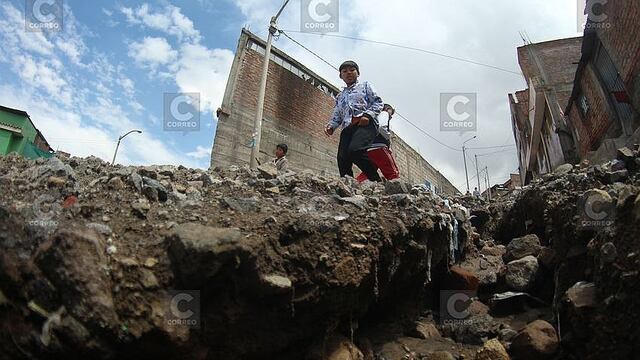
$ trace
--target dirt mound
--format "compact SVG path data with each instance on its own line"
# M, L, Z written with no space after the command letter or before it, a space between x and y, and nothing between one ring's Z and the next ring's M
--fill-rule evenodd
M459 218L442 199L418 188L367 183L362 185L320 174L290 174L276 178L268 171L252 172L247 168L215 169L209 172L172 166L127 167L113 166L96 158L53 159L32 161L12 156L0 158L0 269L0 337L2 358L106 358L299 359L308 355L310 348L339 333L352 339L359 320L372 309L401 299L423 297L433 272L446 272L449 260L467 243L471 228L466 218Z

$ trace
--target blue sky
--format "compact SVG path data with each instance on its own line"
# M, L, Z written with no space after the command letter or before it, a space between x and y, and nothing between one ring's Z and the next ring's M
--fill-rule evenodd
M258 35L265 36L269 20L283 0L104 1L64 0L63 31L46 33L25 31L25 0L4 0L0 6L0 105L26 110L53 147L80 156L95 155L110 162L118 135L132 129L142 129L144 134L132 134L124 140L118 154L118 162L125 164L181 164L185 166L208 168L215 131L215 109L220 105L241 28L247 26ZM466 138L478 135L468 146L483 147L513 144L507 94L526 88L522 76L440 57L372 44L310 34L290 33L294 37L335 65L348 58L359 62L363 79L371 81L383 98L425 131L451 147L459 149ZM493 65L518 72L516 47L523 45L519 32L526 32L533 42L538 42L581 35L576 28L577 4L583 0L494 0L489 3L472 0L405 0L393 2L386 0L341 0L340 5L340 35L354 36L412 46ZM394 124L396 132L461 189L465 181L461 153L438 144L401 119ZM439 128L439 98L443 92L477 93L478 102L478 131L464 134L441 132ZM163 131L163 93L200 93L201 131L184 133ZM341 85L335 71L282 36L274 44L336 85ZM518 168L515 150L483 156L479 167L489 166L493 183L505 181ZM281 29L300 30L300 0L292 0L278 21ZM477 149L470 152L469 159L490 151ZM473 159L467 165L474 170Z
M220 102L240 30L246 18L233 1L218 1L214 4L196 1L145 3L129 1L108 2L64 1L63 31L46 33L25 31L25 1L11 0L0 5L0 42L4 44L0 59L0 104L27 111L54 148L82 156L95 155L110 161L118 135L132 129L142 129L142 135L132 134L124 140L119 151L118 162L136 164L167 163L208 168L215 129L215 110ZM185 132L163 132L163 97L165 93L192 92L201 94L201 131Z

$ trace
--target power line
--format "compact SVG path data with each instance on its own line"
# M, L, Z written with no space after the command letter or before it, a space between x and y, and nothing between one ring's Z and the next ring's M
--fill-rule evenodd
M400 113L396 112L395 114L402 118L407 122L417 129L419 131L425 135L438 143L443 146L454 151L460 152L463 150L455 148L454 148L442 142L425 131L412 122Z
M449 55L433 51L409 46L380 41L361 38L343 35L320 33L315 33L292 30L285 30L290 32L307 34L332 37L372 43L395 47L410 50L417 51L454 60L468 63L489 68L500 71L522 76L522 73L488 64L482 63L472 60Z
M516 146L512 144L510 145L495 146L479 147L469 147L466 149L474 150L479 150L488 149L501 148L512 147Z
M398 112L394 113L399 116L418 130L426 136L430 138L438 143L443 146L454 151L460 152L461 150L452 147L442 142L422 129L414 123L404 116ZM290 36L283 30L279 30L279 32L292 41L328 65L334 69L338 71L338 68L310 49L294 39Z
M288 31L301 33L300 31L286 30L282 30L278 29L278 32L282 34L290 40L317 58L335 70L339 70L339 68L335 66L331 63L315 52L299 42L286 33ZM451 146L439 140L424 130L404 116L398 112L394 113L403 119L423 134L436 142L441 145L451 150L458 152L462 152L462 150ZM505 145L503 146L480 147L476 148L467 148L470 149L484 149L495 148L510 147L515 145ZM388 44L383 42L378 42L380 43L388 45L394 45L392 44ZM374 41L369 42L379 43Z
M340 70L335 66L311 50L294 39L288 35L285 31L281 30L279 30L279 32L292 41L310 53L328 65L336 70Z
M482 156L494 155L493 154L509 152L515 151L517 149L508 149L504 150L501 150L488 153L476 155L479 157Z

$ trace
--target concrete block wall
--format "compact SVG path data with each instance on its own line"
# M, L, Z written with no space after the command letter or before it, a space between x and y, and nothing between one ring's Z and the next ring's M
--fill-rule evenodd
M307 169L317 172L323 171L338 174L336 156L339 137L339 130L331 138L324 135L323 130L331 115L335 102L334 97L338 89L278 49L272 48L273 56L269 64L262 130L260 161L268 161L274 157L275 147L278 143L287 143L289 150L288 157L291 170L298 171ZM211 162L211 167L249 164L251 150L250 145L257 104L258 90L262 68L264 42L247 31L243 30L229 78L217 127ZM401 178L412 183L423 183L428 180L446 193L457 193L457 189L413 149L395 135L393 149L401 171Z

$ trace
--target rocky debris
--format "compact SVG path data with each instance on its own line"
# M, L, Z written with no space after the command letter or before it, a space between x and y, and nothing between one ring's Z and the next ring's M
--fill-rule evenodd
M566 301L570 304L576 308L593 307L596 305L596 291L595 284L583 282L579 282L566 291Z
M425 321L416 321L414 328L410 330L406 335L410 336L423 339L429 339L435 337L441 337L440 333L434 323Z
M275 274L270 274L272 275L267 275L262 277L263 282L266 284L271 291L271 293L289 293L292 289L292 281L287 277Z
M0 157L3 190L0 194L0 278L2 301L0 312L0 357L19 358L27 351L31 358L66 358L78 356L104 358L130 358L145 348L145 358L304 358L313 342L337 336L349 337L364 330L357 327L358 321L400 299L415 303L438 292L431 284L448 272L450 243L467 244L471 229L464 212L454 202L420 189L388 195L382 182L358 184L353 180L306 172L270 178L244 167L205 170L157 166L134 167L113 166L96 158L35 161L14 157ZM171 304L176 298L198 300L196 328L174 322ZM433 324L421 330L434 341L443 341ZM44 195L55 211L33 207L36 199ZM45 346L39 339L46 322ZM337 188L344 188L347 197L338 196ZM361 358L355 350L350 356Z
M615 246L612 242L607 242L600 247L600 259L605 263L609 263L614 262L617 256L617 250Z
M533 347L517 329L537 319L554 319L562 333L562 355L569 358L628 359L635 353L638 298L634 296L639 275L640 178L638 153L635 149L604 165L583 164L539 178L510 195L491 202L461 197L445 199L418 186L387 194L388 185L306 172L273 178L241 166L206 171L176 167L115 167L96 158L62 160L60 172L35 169L52 165L46 160L30 161L15 157L0 157L0 184L10 190L0 196L0 357L17 358L27 350L35 358L67 357L71 354L96 354L103 358L129 357L138 349L149 349L148 357L268 358L297 359L310 355L309 344L319 344L321 351L331 338L347 342L348 358L358 358L356 345L345 339L358 339L373 326L390 329L385 337L371 337L373 344L355 341L365 359L401 353L386 358L426 359L443 350L449 358L472 359L479 349L497 337L515 358L524 358L513 349ZM100 271L88 292L94 300L111 296L112 306L99 305L93 319L85 311L68 309L64 304L85 294L67 294L66 282L85 290L86 277L63 277L43 271L35 253L57 233L59 228L91 233L99 240L105 261L93 259ZM454 321L426 318L418 304L431 306L439 291L455 289L479 293L469 300L468 317ZM172 289L197 288L201 304L200 329L167 325ZM238 231L233 240L223 245L209 230ZM401 308L409 314L398 315L399 331L386 319ZM535 234L540 241L521 244L512 240ZM166 200L145 188L165 189ZM203 227L184 236L184 227ZM81 268L73 255L68 268ZM598 223L602 211L611 216ZM450 271L448 263L460 262L457 267ZM40 196L41 209L32 206ZM523 248L526 256L512 255Z
M95 231L100 234L105 236L109 236L112 234L112 230L108 225L97 223L87 223L86 227Z
M567 174L571 172L573 169L574 168L572 164L564 164L559 166L554 170L554 174L561 175Z
M278 175L278 171L275 165L268 163L269 164L265 164L258 166L258 171L260 172L260 176L266 179L275 179Z
M551 359L557 352L559 348L559 343L556 332L552 325L542 320L536 320L525 327L513 340L511 344L510 350L517 359L530 360L538 360Z
M489 307L480 301L476 300L473 300L469 305L468 309L467 309L471 316L478 315L485 315L489 313Z
M471 204L471 213L485 214L488 219L477 231L483 241L475 241L481 255L487 256L499 253L488 244L509 245L512 239L534 234L539 238L541 247L537 256L538 270L532 271L536 266L534 259L529 259L528 276L514 276L512 265L509 282L521 277L520 284L528 283L527 290L507 294L506 290L521 287L502 284L501 276L489 295L492 315L524 316L535 311L543 312L550 304L559 313L544 315L545 319L557 319L563 346L563 358L624 359L634 357L637 340L632 323L640 322L640 318L635 310L640 306L640 299L635 294L638 286L632 285L640 276L636 268L640 265L640 244L634 239L640 239L640 192L639 153L635 148L619 150L618 159L601 165L591 165L587 162L536 179L522 189L488 204Z
M116 190L121 190L125 188L125 185L121 178L119 176L115 176L108 181L108 185L111 189Z
M442 336L449 337L460 343L468 344L481 345L489 339L497 336L501 325L491 316L487 314L482 315L476 315L470 316L461 321L448 322L440 325L440 331Z
M40 246L35 257L38 266L46 275L47 280L58 290L57 294L61 297L61 305L65 307L71 316L82 322L91 331L106 332L114 332L118 319L111 290L112 280L104 270L107 266L107 258L105 252L105 244L98 234L89 230L76 229L58 231L51 239ZM42 297L53 296L54 291L50 287L49 294L41 294Z
M551 248L542 247L537 257L539 264L547 268L548 269L554 269L557 261L555 251Z
M593 330L593 313L597 308L598 304L596 287L594 283L580 281L567 290L563 297L559 307L560 321L564 335L564 341L568 348L576 348L574 352L579 353L584 351L584 347L579 351L580 344L589 341L590 334ZM610 297L604 301L611 301Z
M452 266L446 280L445 285L445 289L452 290L462 290L477 291L479 284L479 280L477 276L472 272L461 267L457 266Z
M144 269L140 269L141 277L141 283L145 289L154 289L160 286L159 282L155 275L151 270L146 269L142 268Z
M501 256L485 255L482 251L478 257L472 257L464 261L460 266L476 275L479 281L479 287L481 291L484 288L489 288L497 285L500 277L503 277L503 273L504 263ZM489 248L486 246L482 249L494 249L494 247ZM489 253L501 254L501 252L486 252Z
M410 192L411 186L402 181L398 179L390 181L389 181L385 183L385 185L384 194L388 195L401 194L407 194Z
M523 237L515 238L509 242L506 248L505 261L508 262L515 260L518 260L524 257L529 255L536 256L540 253L541 249L540 241L537 235L533 234L530 234Z
M427 360L456 360L455 358L450 352L446 351L438 351L431 353L424 357Z
M316 345L307 355L306 359L313 360L365 360L365 357L358 347L345 337L334 337L324 342L326 343Z
M143 180L142 193L151 201L163 201L161 202L167 201L168 197L168 193L166 188L158 181L154 179L149 177L143 176L142 179Z
M503 345L496 339L491 339L485 343L481 349L477 351L474 360L510 360L509 356Z
M543 307L547 305L544 301L524 292L515 292L510 291L506 292L493 294L489 300L489 304L491 309L491 313L497 316L504 316L522 313L526 312L528 308Z
M213 228L194 223L189 223L177 226L171 235L167 238L168 252L176 273L182 284L188 288L199 288L216 275L223 265L229 262L239 262L241 258L248 257L250 251L242 242L242 235L239 229L229 228Z
M523 258L509 262L506 266L507 268L505 277L506 283L511 289L519 291L525 291L530 289L535 281L538 270L538 260L533 256L530 255Z
M503 256L507 251L506 247L503 245L496 245L498 246L489 245L485 244L480 251L480 253L484 255L495 256Z
M638 160L637 153L627 147L617 149L617 159L624 162L626 168L630 170L634 170L636 171L640 169L640 161Z
M353 196L354 195L352 190L343 182L339 180L336 184L336 192L340 197L345 198L349 198Z
M629 174L628 170L624 169L620 170L608 172L607 172L605 177L607 185L608 184L612 184L618 182L622 182L628 178Z

